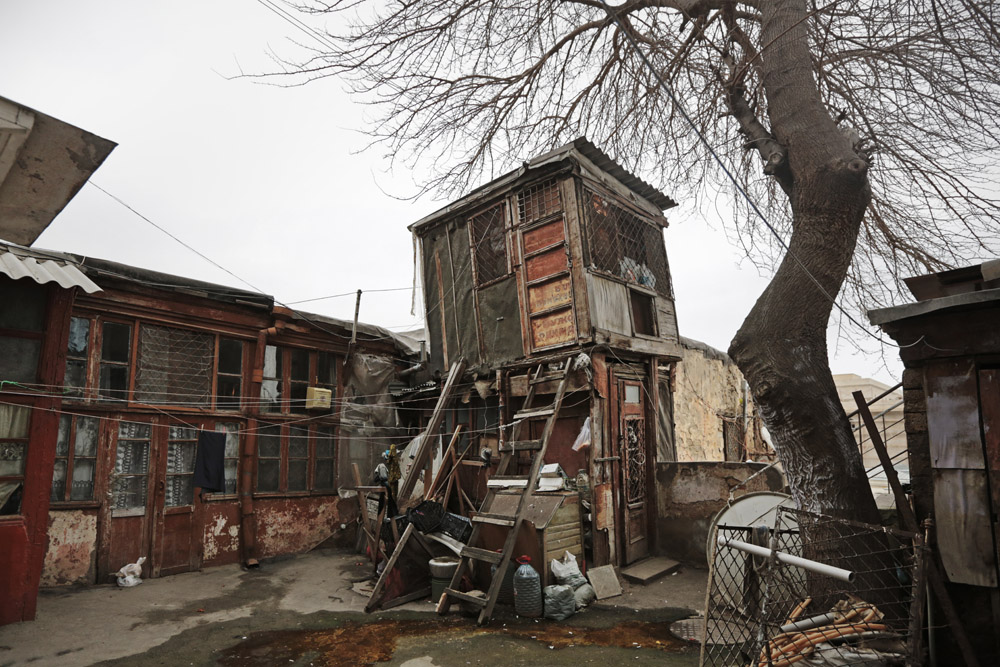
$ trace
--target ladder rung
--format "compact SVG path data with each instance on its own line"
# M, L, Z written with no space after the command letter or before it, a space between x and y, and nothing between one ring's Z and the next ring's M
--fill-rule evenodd
M529 384L534 385L552 381L556 381L561 379L563 377L560 375L543 375L536 378L529 377Z
M463 547L460 552L461 556L471 558L477 560L496 564L500 562L502 558L502 554L495 551L471 547Z
M488 600L484 597L475 596L448 588L446 588L444 592L448 596L473 603L485 608Z
M481 513L472 517L470 521L477 523L485 523L495 525L511 527L515 524L515 519L509 516L497 514Z
M516 420L529 419L534 418L551 416L554 412L554 408L550 406L551 407L537 408L528 408L515 413L514 418Z
M529 440L527 441L513 441L505 444L498 449L502 453L508 453L526 451L537 451L541 449L542 444L540 440Z

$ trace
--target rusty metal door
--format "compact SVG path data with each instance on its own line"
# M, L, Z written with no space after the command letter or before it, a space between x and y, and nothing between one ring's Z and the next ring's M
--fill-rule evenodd
M624 524L624 563L630 563L649 555L648 525L648 469L649 465L645 416L644 390L640 381L619 380L619 454L620 460L622 513Z

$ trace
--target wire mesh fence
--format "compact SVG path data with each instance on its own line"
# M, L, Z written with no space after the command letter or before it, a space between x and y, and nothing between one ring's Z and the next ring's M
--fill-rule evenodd
M773 527L718 526L710 581L700 664L706 666L799 667L863 665L915 665L920 626L920 604L913 601L920 584L918 573L922 552L910 533L779 507ZM802 558L851 573L849 582L781 560L777 553ZM763 548L761 556L746 552L743 543Z

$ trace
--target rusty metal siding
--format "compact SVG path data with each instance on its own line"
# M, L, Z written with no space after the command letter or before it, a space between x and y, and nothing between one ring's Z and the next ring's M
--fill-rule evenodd
M931 434L930 446L932 466L941 469L985 469L983 449L979 431L979 410L974 363L970 359L934 363L927 368L926 383L928 429Z
M978 388L974 362L970 359L935 361L925 368L924 384L927 397L927 426L933 473L934 512L941 560L950 581L969 585L994 587L998 584L994 556L996 552L991 515L985 457L980 433Z

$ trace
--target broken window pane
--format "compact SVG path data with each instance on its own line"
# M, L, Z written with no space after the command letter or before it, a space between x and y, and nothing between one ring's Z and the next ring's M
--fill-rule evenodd
M665 296L672 296L668 266L661 228L618 205L612 200L590 190L586 190L584 201L590 259L593 268L608 273L628 282L645 286Z
M242 371L242 363L243 345L242 341L225 338L221 338L219 350L219 372L229 374L240 374Z
M505 212L505 204L501 203L472 218L469 222L469 227L476 272L476 284L480 286L487 284L508 274L508 260Z
M136 366L135 397L137 401L149 403L177 403L202 407L211 407L212 369L214 361L214 335L183 329L142 324L139 333L139 347Z

